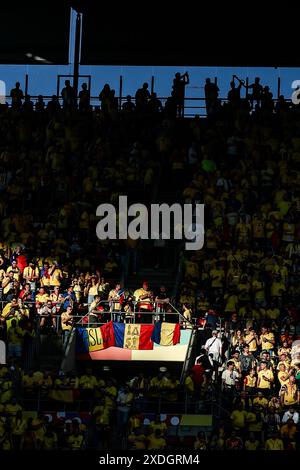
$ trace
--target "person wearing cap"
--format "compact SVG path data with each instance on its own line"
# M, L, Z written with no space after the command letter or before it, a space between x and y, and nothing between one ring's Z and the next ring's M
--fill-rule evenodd
M204 346L204 347L208 354L212 353L213 355L213 359L217 362L221 363L222 351L222 343L220 338L218 338L218 334L217 330L213 330L212 333L212 337L207 340Z

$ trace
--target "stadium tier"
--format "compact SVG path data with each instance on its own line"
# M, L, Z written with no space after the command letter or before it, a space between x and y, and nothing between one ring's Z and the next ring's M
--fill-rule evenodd
M189 81L188 74L175 74L171 94L164 104L144 85L121 106L107 83L100 93L98 107L91 106L89 91L84 85L78 97L67 80L61 94L45 104L42 95L34 104L17 83L7 103L0 105L0 416L0 449L33 449L214 450L290 450L299 449L300 355L299 289L300 257L300 107L281 97L277 100L259 78L246 84L234 76L226 99L220 99L218 85L207 79L205 85L206 117L184 118L185 88ZM195 210L188 228L181 220L167 236L161 227L146 240L130 235L100 239L96 231L101 203L118 208L119 197L127 195L129 205L138 204L140 213L156 204L204 206L204 247L188 250L184 239L176 238L177 225L197 235L197 222ZM123 215L119 210L115 222L120 230ZM242 88L246 88L246 98L241 98Z

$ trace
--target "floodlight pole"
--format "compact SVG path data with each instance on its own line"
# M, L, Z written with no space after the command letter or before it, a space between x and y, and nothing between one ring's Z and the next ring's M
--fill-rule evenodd
M76 20L75 39L75 45L74 56L73 83L74 93L77 99L78 89L78 84L79 68L80 52L80 48L81 26L81 15L78 11L77 14Z

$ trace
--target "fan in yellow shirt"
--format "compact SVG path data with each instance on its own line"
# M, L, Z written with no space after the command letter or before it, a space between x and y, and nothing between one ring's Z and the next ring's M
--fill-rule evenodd
M167 428L167 427L166 423L161 421L160 416L161 415L157 415L155 419L155 421L151 421L150 424L150 425L152 432L154 432L158 429L160 430L163 435L166 432Z
M225 273L224 271L218 263L216 266L217 267L212 268L209 273L211 281L211 287L214 288L223 288L223 286L225 278Z
M8 275L11 271L13 274L13 276L16 281L20 281L21 273L21 272L17 265L17 261L13 260L11 266L9 266L6 272Z
M146 449L146 436L141 432L140 428L134 428L132 432L130 433L128 437L128 441L130 449L135 450L142 450Z
M22 407L19 403L18 405L16 398L12 398L10 402L5 405L4 412L8 415L13 417L17 416L18 412L22 412Z
M277 374L277 377L279 381L281 386L287 384L289 380L289 374L287 370L286 365L283 363L282 362L279 366L279 370Z
M238 303L238 298L234 291L233 292L229 292L224 295L224 299L226 303L225 306L225 312L229 312L230 313L235 312L237 311Z
M244 390L248 391L250 394L254 393L254 392L256 388L257 379L254 368L251 368L248 375L244 378Z
M271 303L269 308L266 309L266 317L271 320L277 320L279 318L280 314L280 310L276 307L274 303Z
M261 330L260 341L260 343L262 347L262 349L267 351L271 353L274 349L275 341L274 334L271 332L270 332L268 328L263 326Z
M75 450L79 450L83 448L84 442L84 437L80 432L79 428L75 428L73 432L68 438L68 445L70 449Z
M35 283L39 278L39 271L38 269L33 262L29 262L29 265L24 268L23 275L23 279L25 279L26 283Z
M148 442L148 450L161 450L165 449L166 445L166 441L161 435L161 431L158 429L156 429L154 433L149 436L147 440Z
M52 450L57 449L57 443L58 439L57 438L57 434L53 431L51 426L49 426L44 435L44 437L42 445L42 449L48 450Z
M185 277L189 277L193 279L199 279L199 269L198 264L193 261L193 258L190 259L192 260L186 260L185 263Z
M110 422L110 410L109 408L105 406L104 400L101 400L99 405L95 406L95 407L92 413L95 419L95 422L96 426L100 427L100 428L109 426Z
M272 437L266 440L265 446L265 450L273 451L274 450L284 450L284 445L282 439L279 438L279 434L276 432L277 433L273 433Z
M262 361L261 364L261 370L259 370L258 375L257 388L260 389L267 390L265 389L270 390L273 382L274 381L274 377L273 372L269 369L267 369L267 365L266 362Z
M245 344L249 346L249 352L251 352L252 353L257 351L259 342L258 337L255 331L252 327L250 327L247 334L244 336L244 340Z
M93 390L97 387L98 383L97 378L92 374L92 370L91 369L87 369L85 374L79 378L79 387L80 389L89 390Z
M265 283L261 280L257 279L252 281L252 289L254 296L255 304L264 306L265 304Z
M295 405L300 403L300 392L295 382L295 376L291 375L287 384L284 384L281 388L280 393L281 403L287 406L290 406Z
M50 277L50 285L51 287L60 286L63 278L63 274L60 268L58 268L56 263L54 262L53 266L51 267L49 271Z
M246 425L246 423L247 411L243 410L243 405L240 403L237 408L238 409L233 410L233 411L230 416L232 427L236 430L244 429Z
M259 441L255 439L255 434L252 432L249 433L249 437L245 442L245 450L249 451L258 450L260 446L260 442Z
M36 302L45 303L49 300L49 296L44 287L41 287L38 292L35 299L36 299Z
M270 293L271 297L280 298L281 298L284 293L285 293L286 289L284 281L282 279L280 274L277 274L274 278L274 279L271 285L271 291Z

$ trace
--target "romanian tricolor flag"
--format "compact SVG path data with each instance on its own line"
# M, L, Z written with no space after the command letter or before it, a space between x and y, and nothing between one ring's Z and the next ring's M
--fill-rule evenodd
M78 328L77 330L76 351L78 354L90 352L97 351L108 348L115 345L114 330L112 322L109 322L99 327L91 328Z
M113 323L114 334L115 342L115 346L117 347L134 350L153 350L153 341L150 339L153 333L154 325L134 324Z
M180 343L180 325L177 323L157 322L154 327L152 337L152 341L162 346L171 346Z

